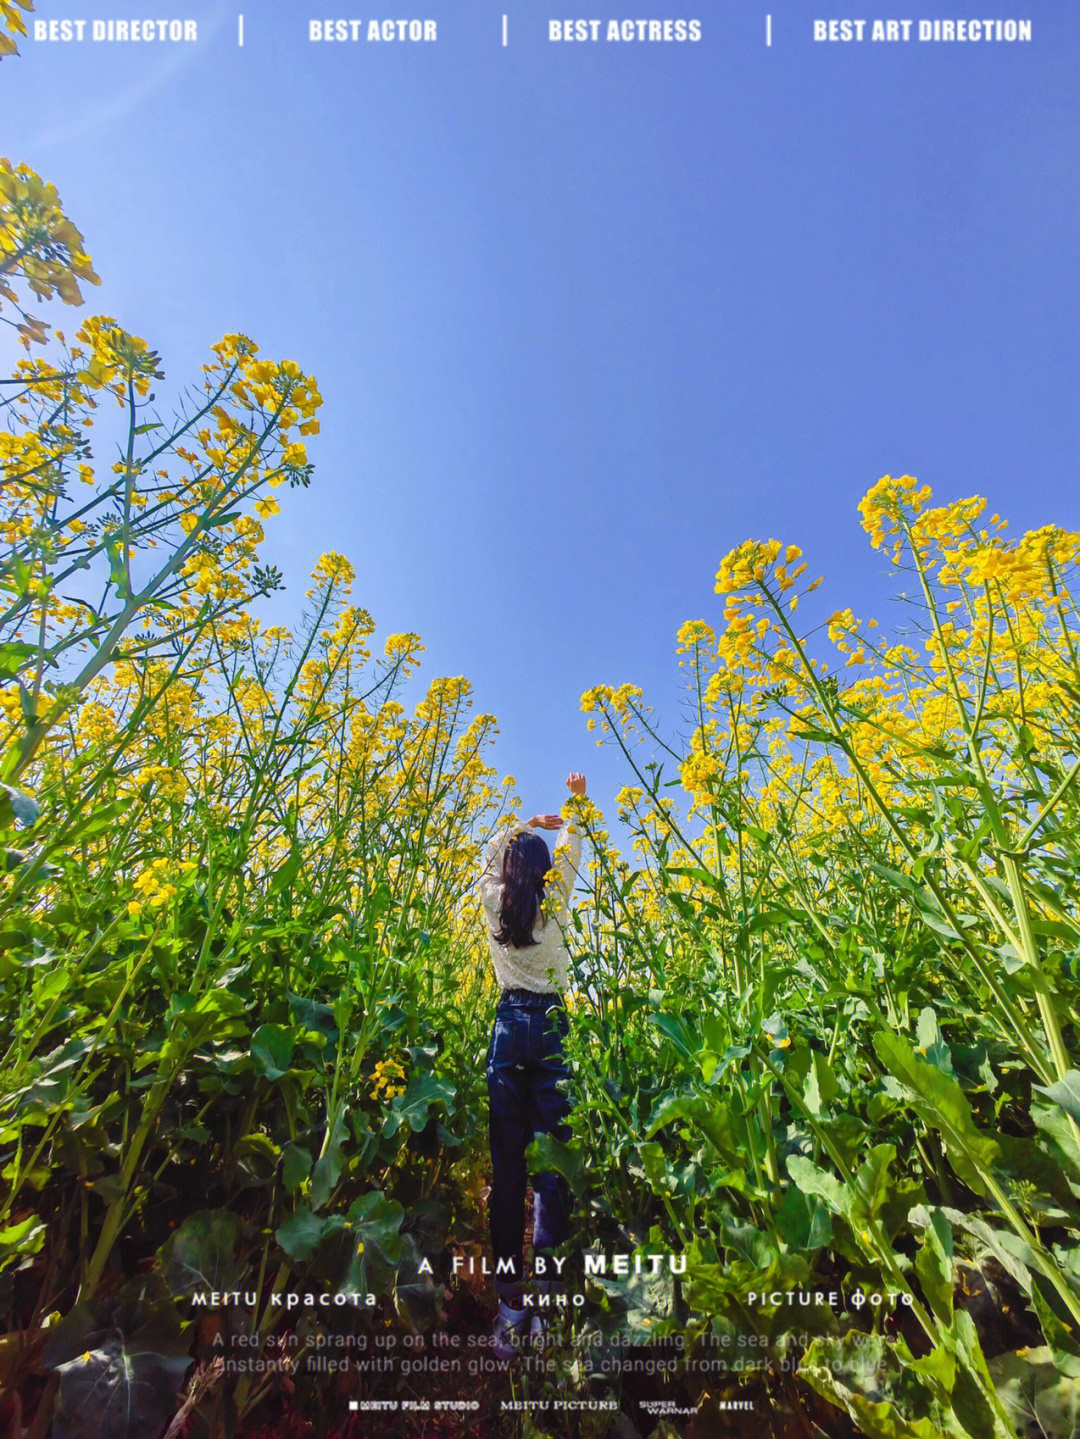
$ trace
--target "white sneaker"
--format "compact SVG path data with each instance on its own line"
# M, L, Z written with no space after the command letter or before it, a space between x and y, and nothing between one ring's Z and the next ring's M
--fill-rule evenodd
M502 1360L508 1360L514 1357L521 1349L525 1340L531 1336L532 1327L540 1318L528 1309L515 1309L500 1300L493 1328L494 1343L493 1348L496 1357Z

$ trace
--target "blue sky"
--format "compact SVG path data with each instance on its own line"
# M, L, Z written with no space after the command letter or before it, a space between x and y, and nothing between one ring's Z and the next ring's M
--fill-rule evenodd
M499 765L517 776L527 812L557 805L566 770L584 768L602 805L625 778L616 757L594 749L577 702L587 686L632 680L676 719L675 629L686 618L720 616L711 581L723 553L750 535L799 543L823 585L820 604L888 616L889 576L858 527L857 500L882 473L915 473L943 498L980 492L1019 529L1052 521L1080 529L1080 287L1077 283L1080 10L1036 0L1032 44L814 44L811 19L844 14L838 6L650 3L648 15L702 18L699 44L550 44L546 20L579 12L506 0L509 45L501 46L501 5L430 0L440 33L435 45L309 44L307 18L369 12L299 5L105 0L87 14L198 17L198 45L34 44L3 64L5 152L55 182L104 280L88 300L158 348L173 386L195 377L212 341L237 329L317 375L325 401L312 490L287 494L265 550L289 582L274 618L297 616L309 568L324 549L345 552L358 570L356 595L386 631L417 629L427 643L427 673L465 673L501 725ZM604 1L586 13L604 18L631 13ZM954 2L949 14L978 16L988 7ZM40 0L38 19L76 13Z

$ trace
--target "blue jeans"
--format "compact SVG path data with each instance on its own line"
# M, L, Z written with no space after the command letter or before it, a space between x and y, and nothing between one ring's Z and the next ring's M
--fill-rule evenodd
M504 989L497 1008L486 1064L490 1106L489 1129L492 1169L489 1208L496 1291L502 1298L521 1294L524 1279L523 1262L527 1173L524 1151L536 1132L546 1132L565 1142L571 1134L565 1120L571 1104L557 1084L568 1077L561 1045L569 1023L561 999L555 992L537 993L521 989ZM563 1242L568 1230L568 1196L566 1182L553 1172L533 1176L533 1254L544 1254ZM549 1266L546 1277L552 1277L555 1271Z

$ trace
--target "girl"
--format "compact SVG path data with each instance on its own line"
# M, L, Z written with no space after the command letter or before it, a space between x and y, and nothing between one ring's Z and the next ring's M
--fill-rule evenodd
M547 1132L564 1141L570 1135L564 1121L570 1105L558 1083L567 1077L561 1048L568 1021L560 992L568 982L569 957L562 937L568 903L580 860L581 842L577 829L567 826L555 866L559 884L546 884L553 863L547 844L537 830L557 830L565 824L558 814L533 815L525 829L503 831L488 842L480 880L492 961L501 992L486 1062L490 1107L489 1126L492 1172L489 1208L499 1310L495 1320L494 1349L498 1358L509 1358L531 1327L539 1331L539 1316L523 1304L523 1257L527 1176L525 1150L535 1133ZM538 1173L533 1180L533 1255L544 1257L565 1238L568 1222L566 1185L559 1175ZM574 771L566 781L572 795L585 795L585 777Z

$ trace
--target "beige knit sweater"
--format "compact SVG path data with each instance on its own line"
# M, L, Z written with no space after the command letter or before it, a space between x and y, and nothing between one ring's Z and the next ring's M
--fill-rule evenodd
M481 869L480 887L488 928L489 947L499 988L522 988L538 992L561 991L567 986L569 975L569 957L564 938L570 895L577 878L581 854L581 838L577 828L564 821L555 841L553 865L559 876L559 884L549 884L545 895L544 914L533 930L534 945L522 948L501 944L493 937L500 926L499 913L502 891L502 858L506 844L522 827L512 826L495 834L486 846Z

